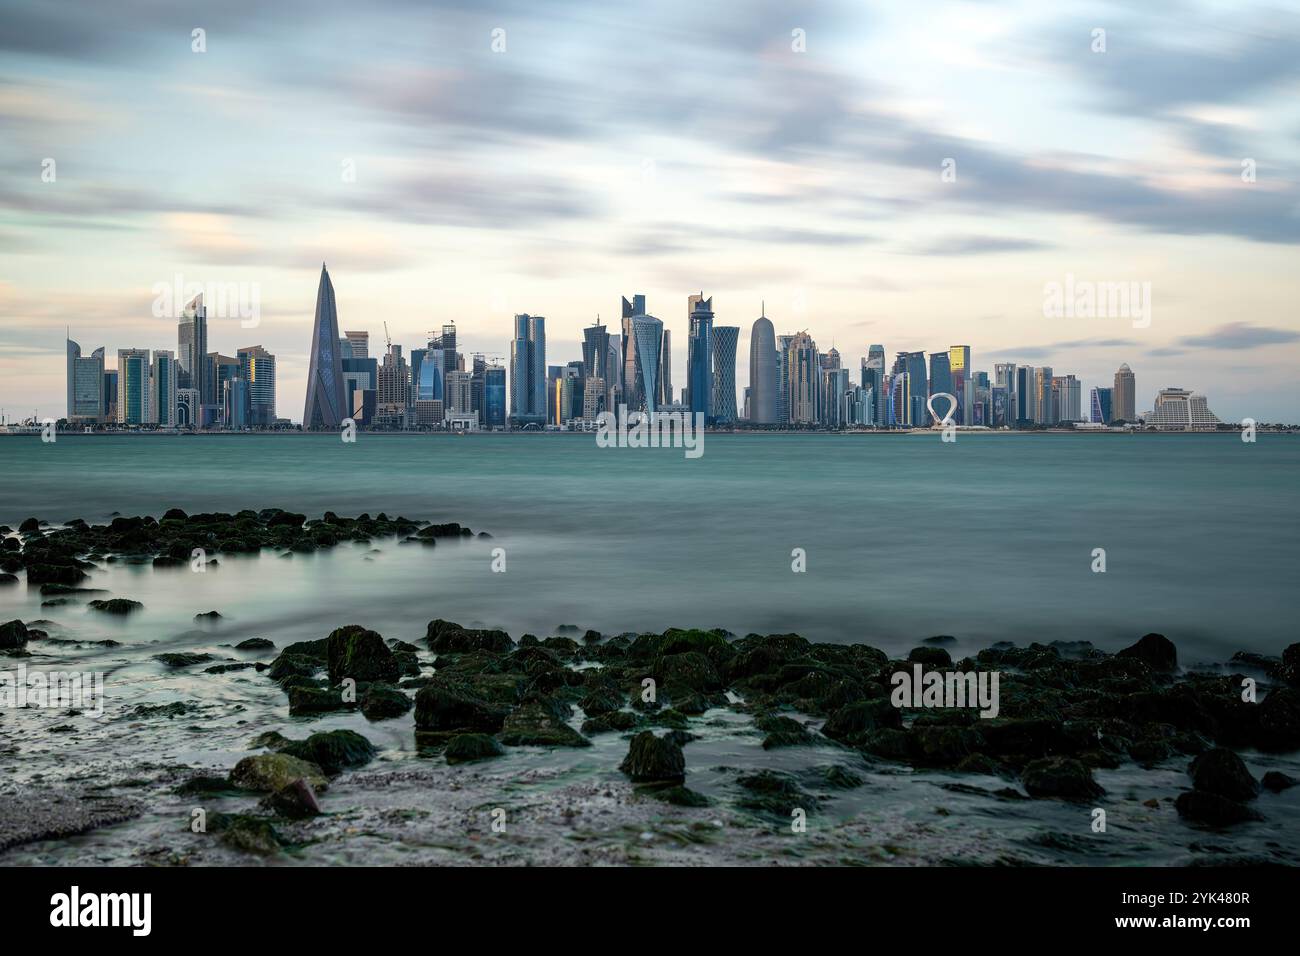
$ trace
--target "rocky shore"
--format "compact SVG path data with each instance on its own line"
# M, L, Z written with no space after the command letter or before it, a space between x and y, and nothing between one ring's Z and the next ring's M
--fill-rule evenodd
M857 790L869 804L873 773L924 778L951 794L1007 806L1078 805L1081 832L1088 832L1089 812L1133 797L1110 791L1098 775L1122 769L1134 783L1148 777L1158 792L1141 802L1154 811L1170 805L1182 827L1231 838L1234 831L1257 824L1292 827L1290 809L1273 805L1297 781L1285 772L1252 773L1240 754L1287 755L1300 749L1300 643L1275 658L1243 652L1220 664L1186 667L1167 638L1151 633L1113 655L1084 642L1001 642L954 661L944 637L925 640L901 659L863 643L812 643L796 634L735 635L719 630L669 628L661 633L606 634L565 626L546 636L510 634L436 618L418 641L386 637L358 622L278 648L273 635L242 641L226 653L154 653L154 667L199 681L254 680L279 697L268 715L289 728L244 735L245 756L217 771L169 764L154 777L182 802L214 803L203 830L235 854L274 860L310 842L311 821L331 816L334 793L349 790L357 802L391 784L374 775L387 767L375 738L411 737L416 767L444 766L464 775L507 765L520 753L598 753L603 784L589 795L591 807L617 793L700 826L741 826L771 834L800 834L800 821L843 822L834 806ZM270 549L288 555L381 538L425 546L474 535L459 524L327 513L320 520L275 509L226 515L167 512L161 519L117 517L106 526L72 520L56 528L31 519L5 533L0 569L54 599L78 595L97 566L119 562L164 566ZM901 707L892 697L895 674L999 674L997 717L981 717L976 707ZM43 831L38 808L27 802L13 825L0 813L0 848L71 833L65 812ZM37 621L0 623L0 653L18 661L56 640ZM756 755L743 767L692 759L701 739L726 732L746 741ZM101 613L131 614L131 600L105 597L89 604ZM120 793L113 814L88 815L87 829L122 817ZM704 772L725 782L707 793L693 784ZM222 614L208 610L195 618L219 628Z

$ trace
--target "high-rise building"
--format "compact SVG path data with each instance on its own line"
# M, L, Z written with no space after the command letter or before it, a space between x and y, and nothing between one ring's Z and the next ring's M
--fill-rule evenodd
M402 353L402 346L390 343L382 363L378 369L378 379L376 413L377 423L383 427L402 428L407 424L407 414L410 395L410 371Z
M276 416L276 358L261 345L240 348L237 353L240 367L240 376L247 385L249 400L249 424L254 427L267 427L274 423ZM346 384L346 371L343 378Z
M660 363L663 338L663 323L654 316L643 314L631 318L631 332L634 342L634 356L633 377L629 390L634 399L628 402L629 409L656 412L659 408L658 396L662 395Z
M1056 422L1075 422L1082 421L1081 383L1072 373L1065 376L1054 376L1052 381Z
M104 347L97 348L89 357L82 357L80 344L66 338L66 357L67 417L70 422L79 423L99 422L105 418L104 399Z
M341 358L341 368L343 373L346 417L352 418L356 423L368 423L368 418L364 417L363 412L366 394L370 394L370 402L374 404L377 393L378 360L372 357L364 358Z
M671 377L671 337L670 332L666 327L663 334L660 356L660 396L658 404L660 408L673 404L673 391Z
M636 342L632 334L633 319L637 316L646 314L646 298L644 294L635 294L630 301L626 296L621 299L621 327L619 365L619 389L623 400L630 409L640 409L644 404L644 396L635 395L636 367Z
M175 353L169 350L158 350L153 353L149 392L151 410L149 419L163 427L173 428L177 426L177 378L178 368Z
M763 307L759 318L755 320L751 328L749 378L749 419L755 424L774 424L778 422L778 371L774 328Z
M454 323L448 323L441 326L441 334L430 344L431 348L441 349L443 356L443 369L445 373L461 370L460 358L457 349L457 330ZM468 412L468 408L463 411Z
M1112 389L1104 387L1093 387L1090 393L1090 421L1098 424L1110 424L1113 418L1112 409Z
M949 369L952 386L952 393L957 398L958 404L952 419L959 424L972 424L973 410L973 389L968 389L966 384L973 371L970 346L962 345L955 345L949 347Z
M954 396L954 403L958 401L954 388L950 367L950 353L946 351L930 353L929 395L945 394ZM946 400L941 399L934 404L935 413L942 417L949 417L947 411L950 403ZM950 417L955 421L956 406L953 404L953 413Z
M865 375L863 381L864 387L872 387L875 404L873 420L876 427L886 427L890 424L888 413L889 390L886 378L886 362L884 346L880 344L871 344L868 349L868 354L863 367L874 372L869 384Z
M1034 390L1035 398L1035 410L1034 421L1039 424L1048 425L1053 425L1057 423L1056 412L1053 401L1052 387L1053 371L1051 367L1039 367L1034 369L1035 377Z
M1135 375L1126 363L1120 366L1115 375L1112 398L1113 414L1113 421L1133 422L1137 420L1135 393Z
M1015 363L994 363L994 387L1002 390L1002 397L995 404L993 425L1001 426L1014 426L1017 415L1017 367Z
M509 376L509 414L511 423L516 427L539 426L545 423L547 410L545 345L545 317L518 313L514 318L514 337L511 344Z
M809 425L817 423L819 419L819 395L821 382L820 367L816 344L805 330L788 337L785 353L784 366L786 373L786 404L790 424Z
M216 401L215 382L208 377L206 359L207 353L207 318L203 295L199 294L184 307L178 326L178 387L194 388L200 393L200 404L210 404Z
M1036 403L1034 399L1035 380L1035 371L1033 367L1021 365L1016 367L1015 376L1015 400L1013 404L1013 424L1021 422L1031 423L1035 421Z
M472 403L472 373L456 370L446 373L444 406L447 417L468 418L473 416Z
M118 424L138 425L147 423L150 419L149 381L150 375L150 351L146 349L118 349L117 412Z
M364 359L369 358L368 343L369 335L368 331L344 331L345 340L350 347L350 354L344 356L356 359Z
M105 369L103 377L103 397L104 420L108 422L118 422L117 413L118 385L119 377L116 369Z
M605 326L598 322L584 329L583 352L583 362L587 376L599 377L605 381L609 381L610 365L610 337Z
M342 367L338 344L339 335L336 302L331 280L323 262L319 284L313 330L303 423L304 429L338 429L345 418L350 417L350 410L346 407ZM356 344L354 340L353 347L355 356Z
M724 326L714 326L712 330L712 370L713 378L710 405L715 422L720 425L734 425L737 419L736 396L736 354L740 327Z
M1146 426L1164 430L1216 430L1221 423L1220 419L1209 409L1206 397L1178 387L1169 387L1160 389L1155 398L1154 409L1142 417Z
M690 412L705 415L705 422L712 423L714 416L710 406L713 388L712 359L712 332L714 315L710 297L706 299L702 292L697 296L691 296L689 301L691 305L688 345L687 372L688 407Z
M506 368L494 365L484 369L484 414L482 420L483 426L490 428L503 428L506 423Z

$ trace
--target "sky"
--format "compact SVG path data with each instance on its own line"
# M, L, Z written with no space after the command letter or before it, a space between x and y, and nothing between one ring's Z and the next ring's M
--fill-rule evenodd
M462 350L507 358L514 312L546 315L548 365L581 358L582 328L600 316L617 333L620 296L642 293L673 335L673 384L684 385L688 295L712 295L716 324L740 326L737 386L747 385L750 324L764 309L779 334L807 329L823 351L835 347L854 377L870 343L893 353L970 345L977 370L1005 361L1046 366L1107 387L1121 362L1135 370L1139 412L1167 385L1203 392L1221 419L1300 422L1294 371L1300 362L1300 6L1249 3L773 2L438 0L156 2L152 0L0 0L0 405L8 419L65 414L65 328L87 353L103 345L113 367L118 348L176 349L175 318L155 306L163 286L242 283L259 306L257 321L209 313L209 348L227 355L259 343L277 355L279 416L301 420L319 266L329 263L342 329L369 330L374 355L388 334L408 349L454 320ZM1136 283L1151 290L1149 315L1055 315L1043 306L1050 283Z

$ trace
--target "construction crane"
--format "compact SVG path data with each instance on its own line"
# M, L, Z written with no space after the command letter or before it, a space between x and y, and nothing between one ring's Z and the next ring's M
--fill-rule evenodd
M391 352L392 345L391 340L387 326L386 319L383 324L385 333L386 345L387 351Z

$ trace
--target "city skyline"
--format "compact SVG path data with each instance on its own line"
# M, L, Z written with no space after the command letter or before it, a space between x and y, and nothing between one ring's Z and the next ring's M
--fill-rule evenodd
M549 316L551 354L580 356L582 330L599 312L612 330L620 291L634 284L654 301L677 354L673 386L685 383L689 322L676 296L702 286L714 299L717 324L740 327L739 356L762 305L781 333L807 328L848 355L875 341L909 353L970 340L982 361L1063 362L1091 386L1127 360L1148 381L1207 392L1224 419L1295 420L1300 328L1292 306L1300 188L1287 164L1298 106L1300 16L1256 5L1188 4L1171 38L1167 10L1099 12L1087 6L944 4L930 11L819 1L793 12L760 2L721 11L673 2L657 10L443 3L424 20L394 1L380 0L365 19L343 4L285 4L257 26L243 7L205 25L206 46L196 53L184 13L11 3L1 11L0 157L11 172L0 192L0 404L13 416L64 412L59 330L72 323L82 344L171 345L170 322L151 313L155 286L175 281L257 284L263 300L256 331L236 342L238 317L210 317L209 335L233 346L254 340L279 357L281 395L304 394L310 365L299 332L312 310L316 264L327 258L349 277L336 302L342 321L411 342L447 321L461 324L463 352L500 353L514 313ZM1068 282L1149 283L1151 312L1141 320L1045 316L1045 287ZM176 149L176 116L193 117L192 149ZM737 390L748 385L748 362L738 362Z

